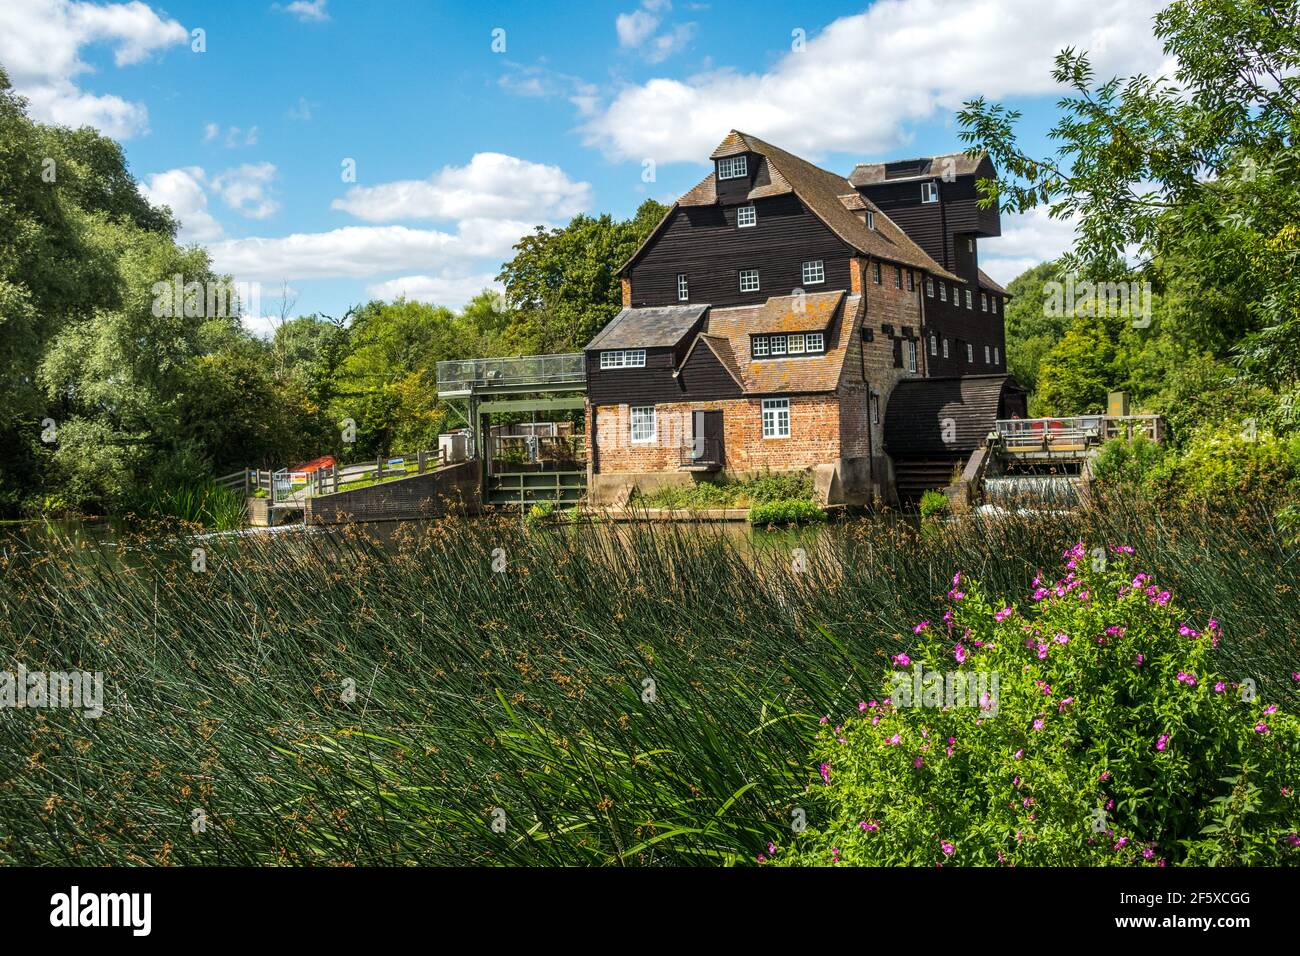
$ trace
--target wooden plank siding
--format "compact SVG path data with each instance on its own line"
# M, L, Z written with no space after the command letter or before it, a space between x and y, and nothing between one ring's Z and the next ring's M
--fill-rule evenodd
M634 307L677 304L677 274L687 275L690 303L708 303L715 307L763 304L769 297L789 295L797 287L809 292L850 288L850 260L854 251L831 231L792 194L757 199L754 203L758 222L752 227L736 227L736 205L679 206L661 231L628 270ZM804 287L801 271L803 261L822 259L826 276L826 282ZM756 293L739 292L738 270L758 268L761 288Z
M743 391L707 346L702 344L693 351L677 378L671 374L677 363L672 348L646 349L646 367L600 370L598 349L587 352L587 397L592 406L618 404L640 406L696 400L700 401L739 397Z
M927 373L931 377L1001 373L1006 371L1005 325L1004 316L1005 300L999 299L997 313L980 311L979 288L948 282L948 302L940 301L937 284L934 298L925 297L923 301L924 318L923 333ZM998 361L985 364L983 350L985 345L998 348ZM930 355L929 337L932 332L938 339L937 355ZM972 291L973 309L966 310L964 297L967 287ZM974 361L966 362L965 345L968 341L974 348ZM954 306L952 299L953 287L961 290L960 306ZM944 360L942 343L945 338L949 341L949 357Z

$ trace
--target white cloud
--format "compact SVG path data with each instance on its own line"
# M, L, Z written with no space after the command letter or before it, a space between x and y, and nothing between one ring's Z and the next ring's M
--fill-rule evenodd
M286 114L289 119L305 122L311 120L315 109L319 104L313 102L304 97L300 96L296 107L290 109Z
M125 139L145 132L149 126L146 106L113 95L87 93L79 88L74 79L92 68L80 58L83 47L99 43L111 46L117 67L139 64L156 52L189 41L189 33L178 21L160 16L139 0L101 5L65 0L28 0L22 3L0 3L0 58L15 89L29 100L31 113L38 120L74 126L91 125L110 137Z
M468 301L485 289L502 290L493 272L460 276L438 275L408 275L368 285L365 292L372 297L389 300L403 296L407 299L447 306L456 309L463 307Z
M140 191L152 204L169 206L181 226L179 239L184 242L208 242L221 238L225 232L208 210L208 199L204 184L205 176L203 169L196 167L185 167L149 175L140 187Z
M939 111L958 109L963 101L978 94L994 99L1056 92L1051 76L1054 56L1067 45L1089 52L1097 75L1169 72L1169 65L1151 31L1151 17L1165 0L1095 0L1089 3L1044 4L1039 0L878 0L863 13L839 18L808 39L803 52L788 52L763 73L743 73L726 67L683 79L657 78L625 88L582 126L585 141L617 159L654 158L660 162L701 161L732 127L745 130L812 159L831 150L873 153L894 150L907 141L910 125L930 119Z
M209 122L204 125L204 142L212 142L220 138L226 148L237 148L243 146L252 146L257 144L259 137L259 127L255 125L246 129L236 126L227 127L223 133L222 128L218 123Z
M638 47L654 33L658 26L660 19L643 9L639 9L631 13L617 15L616 21L616 30L620 45L624 47Z
M265 219L278 210L279 205L268 193L277 170L274 164L267 162L253 164L244 164L227 170L212 180L211 186L231 208L248 219Z
M587 209L591 200L591 184L572 181L559 166L535 163L499 153L477 153L466 166L446 166L427 179L397 181L371 186L356 186L349 189L345 197L333 200L331 206L369 222L389 222L403 220L446 220L476 217L492 219L507 218L540 222L553 218L567 218Z
M515 241L532 227L524 223L493 222L490 229L481 229L482 222L461 224L466 227L455 233L398 226L349 226L321 233L299 233L277 238L228 239L209 245L215 267L241 280L272 282L294 279L379 276L396 272L442 273L451 266L465 268L477 258L504 258Z
M626 49L639 50L648 61L654 63L660 62L684 48L694 36L696 26L693 22L672 25L661 33L657 33L662 22L661 14L671 11L671 0L644 0L639 8L629 13L619 14L614 21L620 47Z
M273 4L273 9L278 9L293 15L301 22L323 22L329 20L330 16L326 10L328 0L296 0L283 7L278 4Z
M1054 259L1073 246L1075 226L1073 221L1050 219L1047 207L1040 206L1026 213L1002 215L1002 237L981 241L980 267L991 277L1004 286L1026 270L1042 262Z

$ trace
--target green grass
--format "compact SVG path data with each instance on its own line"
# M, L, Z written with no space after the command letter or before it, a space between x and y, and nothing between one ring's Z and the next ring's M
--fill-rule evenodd
M418 464L408 464L399 469L395 467L391 468L386 467L383 478L371 477L339 484L338 492L355 490L372 486L376 484L410 476L418 473Z
M793 499L812 500L814 492L812 477L805 473L789 474L768 474L746 480L718 482L701 481L689 486L664 488L647 495L638 494L633 498L635 506L679 510L701 510L717 508L747 508L760 504Z
M403 525L385 549L354 531L206 539L207 573L191 572L191 541L160 549L141 539L105 553L54 541L46 555L0 545L0 632L10 668L104 671L106 714L96 722L63 710L14 710L0 717L0 864L396 864L706 865L751 862L770 840L788 833L790 814L816 770L808 758L818 715L844 711L875 689L887 656L913 646L912 624L933 615L956 569L982 580L988 592L1023 599L1038 567L1056 567L1061 550L1076 540L1128 543L1189 610L1224 622L1219 669L1255 680L1282 704L1297 665L1296 551L1259 515L1234 519L1221 513L1161 516L1113 502L1078 516L964 519L925 529L891 517L835 524L804 537L754 531L753 539L708 526L644 524L526 528L516 517ZM196 807L207 812L206 833L190 830ZM490 827L497 808L505 810L505 833Z

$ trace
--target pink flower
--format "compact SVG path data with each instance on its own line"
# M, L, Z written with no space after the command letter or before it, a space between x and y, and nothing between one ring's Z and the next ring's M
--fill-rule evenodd
M1149 860L1154 857L1154 852L1151 847L1147 847L1142 850L1142 855L1144 859Z
M954 656L957 663L964 663L967 657L967 652L964 646L960 642L955 646Z
M1157 751L1164 751L1170 738L1169 734L1163 734L1159 736L1156 745Z
M1099 780L1103 782L1107 781L1111 778L1112 774L1109 770L1104 770L1099 776Z
M1016 750L1014 757L1017 761L1018 760L1022 759L1024 752L1023 748Z
M829 721L829 716L824 716L819 719L819 724L826 725Z
M1134 659L1136 666L1140 667L1143 665L1145 658L1143 654L1139 653L1136 654Z
M945 855L950 856L954 853L955 849L954 845L944 840L941 844L941 850Z
M906 667L910 665L911 661L910 657L905 653L900 653L891 660L898 666Z
M1270 733L1271 731L1268 725L1262 721L1253 728L1257 734L1265 735Z
M838 847L832 847L831 849L832 857L831 861L834 863L840 862L840 851Z
M1277 711L1276 705L1270 705L1264 709L1264 713L1267 715L1271 715Z
M1225 690L1225 684L1222 680L1215 683L1214 688L1214 693L1223 693Z
M830 781L830 765L827 763L822 763L819 768L821 777L824 781L824 783L828 785Z
M924 762L923 758L918 756L913 761L914 768L920 768Z
M1064 699L1058 704L1058 714L1064 711L1066 707L1074 702L1074 698L1072 696Z
M1012 608L1008 607L1004 607L1002 610L995 612L995 621L999 623L1008 617L1013 613Z
M1069 638L1066 634L1062 633L1055 634L1054 641L1058 644L1063 645L1068 644Z
M1037 657L1041 660L1045 660L1048 654L1049 645L1045 644L1037 644Z
M930 622L926 620L915 625L913 629L914 633L919 635L923 631L928 627Z
M901 735L897 733L887 741L887 744L892 745L901 745Z
M864 820L859 825L862 830L868 832L873 832L878 830L878 824L873 821L869 822Z
M1033 729L1037 731L1042 729L1044 725L1044 720L1040 718L1041 719L1036 719L1033 723Z

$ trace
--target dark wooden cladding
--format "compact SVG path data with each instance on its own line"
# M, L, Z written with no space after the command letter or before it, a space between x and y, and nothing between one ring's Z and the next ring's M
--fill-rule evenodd
M859 191L878 206L939 264L971 282L976 281L978 262L964 251L964 238L1001 236L1000 217L997 208L979 209L977 180L996 177L991 161L985 156L974 174L957 176L952 182L944 182L938 174L928 179L888 180L859 187ZM939 190L939 203L922 203L922 182L935 182Z
M998 313L980 310L979 290L972 289L974 308L966 310L964 296L966 287L958 286L961 290L960 307L954 307L951 294L954 284L949 282L949 302L940 301L937 290L934 298L925 297L923 304L924 314L923 344L925 349L927 374L932 377L1000 373L1006 370L1005 327L1002 309L1006 303L999 298ZM985 345L998 348L998 361L985 363L983 351ZM967 362L965 346L969 342L974 348L973 361ZM932 332L937 338L936 354L931 354L929 338ZM946 337L949 343L949 355L946 360L943 355L943 341Z
M678 206L662 229L627 272L631 280L633 307L676 304L678 273L687 275L690 302L708 303L715 307L761 304L772 296L788 295L797 287L810 292L849 288L851 250L792 194L754 200L758 224L740 229L736 225L736 205ZM802 263L822 259L826 276L824 283L805 285L802 281ZM759 269L760 289L752 294L739 292L739 270Z
M678 364L672 348L646 349L646 365L641 368L600 369L599 350L593 349L586 354L587 392L591 405L608 405L625 404L637 406L692 400L710 400L739 397L743 391L708 347L702 343L693 350L678 376L671 374Z

